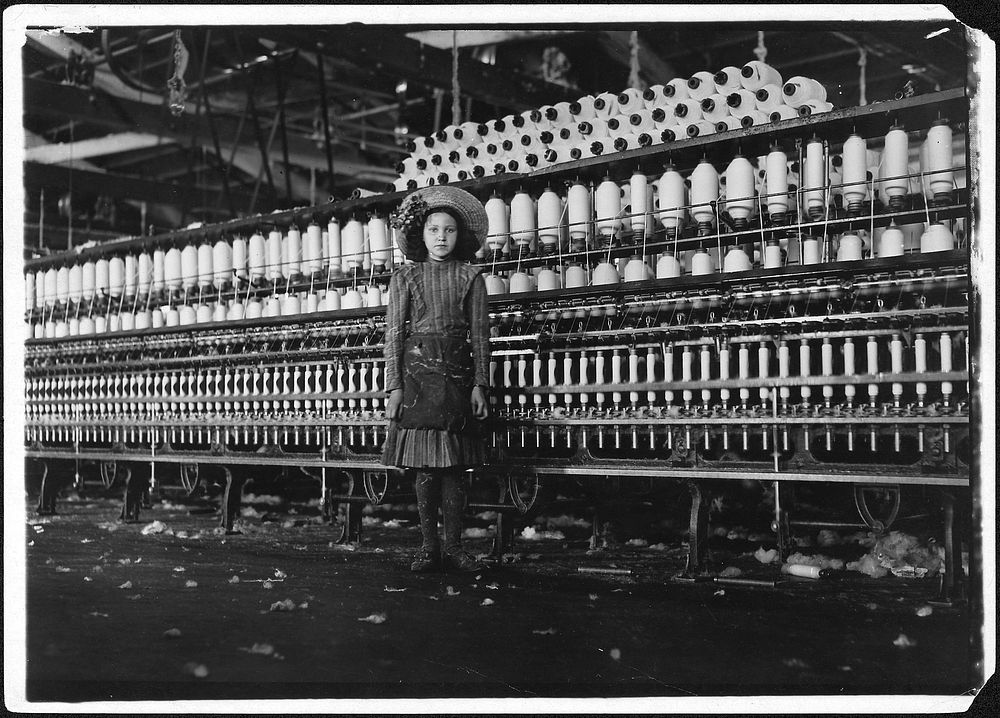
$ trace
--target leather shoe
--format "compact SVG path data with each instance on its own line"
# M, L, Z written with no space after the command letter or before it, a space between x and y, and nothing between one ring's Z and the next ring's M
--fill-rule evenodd
M436 552L420 551L410 565L411 572L420 573L424 573L438 571L441 567L441 561L439 556Z
M464 551L459 551L454 553L444 555L444 564L446 569L462 572L472 573L481 571L486 569L486 566L468 553Z

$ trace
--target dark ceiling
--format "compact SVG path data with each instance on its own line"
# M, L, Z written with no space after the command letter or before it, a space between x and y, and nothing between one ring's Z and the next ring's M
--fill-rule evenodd
M385 191L408 140L453 123L452 41L458 45L459 120L482 121L516 111L608 90L619 91L629 85L632 30L637 30L640 81L651 84L753 60L762 30L767 61L787 76L802 74L821 80L837 108L859 104L862 55L867 102L891 99L910 80L917 93L965 85L968 60L965 35L959 24L937 23L870 23L863 25L770 24L766 26L665 23L625 27L484 28L412 32L413 28L355 25L334 27L264 26L118 28L68 35L30 29L24 51L24 124L27 135L25 245L29 253L150 231L323 202L359 191ZM186 93L172 113L170 84L180 65Z

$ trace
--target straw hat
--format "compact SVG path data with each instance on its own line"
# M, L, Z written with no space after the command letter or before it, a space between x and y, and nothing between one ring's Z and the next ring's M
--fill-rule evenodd
M432 212L443 210L455 215L459 222L459 237L453 255L456 259L471 260L484 245L488 229L488 218L483 204L469 192L455 187L445 186L431 186L414 191L405 198L391 219L392 226L397 229L397 245L407 259L421 261L426 259L426 247L423 241L423 229L426 217Z

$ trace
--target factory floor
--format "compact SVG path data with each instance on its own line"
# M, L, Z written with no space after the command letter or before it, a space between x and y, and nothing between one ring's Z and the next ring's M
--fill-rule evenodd
M741 566L744 578L787 579L773 587L672 582L684 566L685 548L679 540L653 546L621 542L588 552L587 530L539 531L515 542L514 562L476 575L409 573L409 558L420 543L415 516L404 511L366 516L363 540L356 548L337 545L338 529L321 521L316 504L252 496L245 500L239 535L220 535L217 515L198 505L156 500L135 525L117 522L118 499L69 493L60 499L56 516L36 517L27 503L27 697L33 701L456 697L571 697L853 694L958 694L971 687L969 607L936 605L937 579L870 578L856 572L839 581L782 577L775 565L763 565L752 557L753 546L717 540L712 545L713 566ZM473 530L465 542L474 553L489 551L487 532ZM628 570L628 574L580 572L580 568Z

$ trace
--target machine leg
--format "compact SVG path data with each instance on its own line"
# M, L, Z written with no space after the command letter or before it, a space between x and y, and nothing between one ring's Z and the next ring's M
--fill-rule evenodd
M513 552L513 547L515 530L514 529L514 517L510 514L500 510L497 515L496 524L496 534L493 541L491 552L491 557L498 561L502 561L504 555Z
M781 485L779 481L773 482L774 492L774 517L771 528L776 535L778 549L780 556L783 561L788 557L791 552L791 536L788 512L781 500Z
M945 572L942 578L940 593L936 603L950 605L956 603L964 602L966 598L966 580L961 562L961 519L956 515L954 495L947 491L942 491L943 509L943 525L945 556Z
M135 523L139 521L144 496L148 488L149 476L134 470L129 466L124 465L124 483L125 487L123 499L123 504L120 519L125 523Z
M359 502L347 500L344 504L344 523L341 535L337 540L337 544L354 543L360 543L362 527L362 511L363 505ZM348 472L349 479L348 490L348 496L356 496L355 490L361 476L356 472Z
M681 575L685 578L693 578L698 574L707 572L708 511L711 496L694 481L686 481L691 497L691 504L689 530L689 549L686 569Z
M56 508L56 498L59 490L55 478L49 478L49 470L48 463L43 460L42 465L43 472L40 487L39 498L35 513L40 516L54 515L57 513Z
M238 516L242 499L243 489L247 479L240 477L236 477L228 467L222 466L225 476L225 485L221 509L221 525L228 534L239 533L233 529L234 519Z

